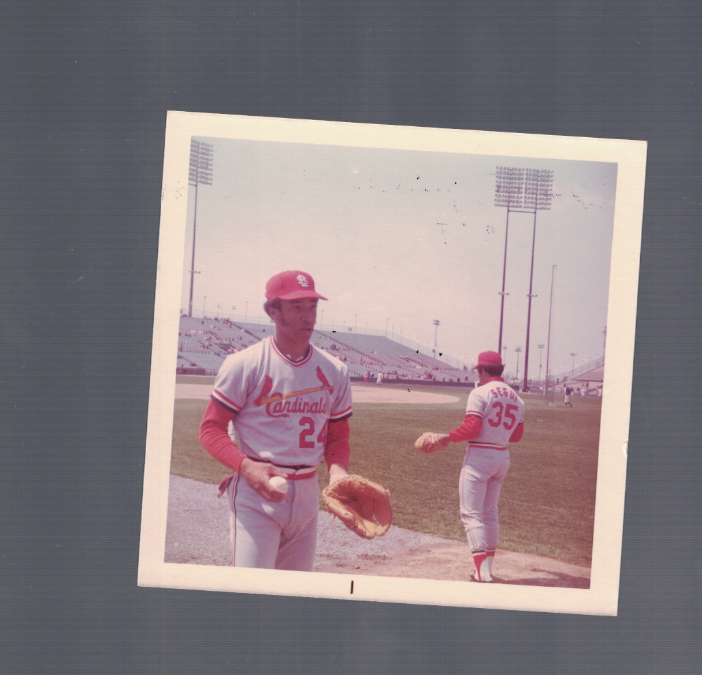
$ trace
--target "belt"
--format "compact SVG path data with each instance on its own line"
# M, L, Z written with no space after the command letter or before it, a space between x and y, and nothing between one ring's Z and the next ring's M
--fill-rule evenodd
M507 446L487 445L489 444L473 443L469 442L469 448L476 448L489 449L493 450L502 451L507 450Z
M284 471L287 475L287 480L299 480L311 477L316 474L316 467L305 465L288 466L275 464L269 460L259 458L247 457L253 461L264 463L269 463Z
M310 478L316 474L316 467L305 467L297 469L293 467L287 467L275 465L286 473L286 480L295 481Z
M316 467L311 467L307 466L303 467L289 467L274 465L283 470L286 474L286 480L291 481L295 481L310 478L316 475ZM217 497L220 498L226 491L234 478L234 474L224 477L220 483L218 489L218 493ZM258 462L266 461L257 459Z

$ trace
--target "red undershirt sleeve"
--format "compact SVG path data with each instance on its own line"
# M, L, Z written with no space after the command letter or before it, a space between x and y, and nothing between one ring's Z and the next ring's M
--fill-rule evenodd
M200 427L199 438L202 445L208 453L214 457L217 461L233 470L234 472L238 472L241 463L246 456L230 438L228 432L228 425L235 417L235 413L227 410L221 405L212 400L210 400Z
M453 430L449 434L449 438L451 442L457 442L471 440L477 437L482 427L482 419L476 415L469 415L471 414L465 416L462 425Z
M328 423L327 434L327 438L325 443L324 458L328 468L333 464L340 464L348 471L350 456L350 427L348 418L342 420Z
M510 436L509 442L514 443L519 442L523 436L524 426L523 422L519 423L512 433L511 438Z

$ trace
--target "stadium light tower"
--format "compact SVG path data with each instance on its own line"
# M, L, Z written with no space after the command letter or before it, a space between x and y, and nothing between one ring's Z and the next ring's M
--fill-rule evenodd
M543 344L538 344L538 348L540 351L539 373L539 387L541 382L542 362L542 357L544 346Z
M502 352L502 342L505 296L509 294L505 292L508 239L509 215L511 211L518 210L523 207L524 177L524 169L509 167L497 166L496 171L495 206L500 207L506 207L505 247L504 252L503 268L502 289L500 293L501 299L500 319L498 345L498 353Z
M212 185L212 168L213 146L210 144L191 139L190 163L189 168L189 177L188 184L195 186L195 194L191 270L190 269L191 278L188 316L192 317L192 313L194 282L194 275L201 272L195 270L195 252L196 232L197 210L198 188L199 184L208 185Z
M531 261L530 283L529 287L527 325L525 351L524 382L523 390L528 391L528 377L530 334L530 326L532 298L537 296L532 294L533 286L536 222L536 215L538 210L550 210L551 204L553 177L553 171L547 170L527 169L525 178L524 201L524 209L533 209L533 231Z
M575 357L578 355L575 353L571 353L572 361L571 380L573 379L574 373L574 363Z
M552 276L550 296L548 329L547 350L546 370L545 385L545 394L547 393L549 382L549 375L551 336L552 315L554 283L555 279L555 273L557 265L552 265Z

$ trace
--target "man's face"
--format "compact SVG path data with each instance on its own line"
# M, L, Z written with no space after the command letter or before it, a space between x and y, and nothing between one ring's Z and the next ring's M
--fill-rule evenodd
M309 342L313 332L316 321L316 313L318 301L315 297L296 300L281 300L281 311L273 310L273 317L277 330L286 338L296 343Z

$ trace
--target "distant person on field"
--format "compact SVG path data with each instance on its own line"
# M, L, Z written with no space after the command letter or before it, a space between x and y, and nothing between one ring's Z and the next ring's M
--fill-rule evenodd
M566 385L565 387L564 398L564 403L565 407L573 407L572 402L571 404L570 398L573 393L573 389L570 385Z
M381 384L383 379L383 375L381 371L379 371L377 377L376 382L377 386Z

